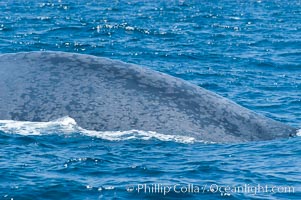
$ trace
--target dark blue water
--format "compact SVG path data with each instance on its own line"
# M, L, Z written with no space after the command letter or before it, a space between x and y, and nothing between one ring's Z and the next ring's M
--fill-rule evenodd
M7 0L0 2L0 53L50 50L72 52L102 56L137 64L176 76L215 92L259 113L296 127L301 127L301 0L283 1L278 0L246 1L232 0L212 1L94 1L90 0L64 1ZM182 141L172 140L167 141L161 138L129 137L114 138L60 131L39 132L35 125L28 124L26 128L0 132L0 199L185 199L301 199L301 142L300 137L284 140L238 144L223 144L186 143ZM164 195L163 190L168 186L173 187Z

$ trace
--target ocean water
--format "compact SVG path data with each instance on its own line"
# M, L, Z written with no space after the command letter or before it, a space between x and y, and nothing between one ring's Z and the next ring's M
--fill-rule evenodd
M0 53L39 51L49 50L81 53L111 58L137 64L181 78L219 94L263 115L296 127L301 127L301 1L259 0L242 1L238 0L204 1L166 0L150 1L121 1L65 0L49 1L27 0L5 0L0 2ZM214 144L195 140L190 138L136 130L121 132L98 132L81 129L72 118L65 117L54 121L41 123L9 121L0 121L0 199L175 199L301 199L301 137L280 140L232 144Z

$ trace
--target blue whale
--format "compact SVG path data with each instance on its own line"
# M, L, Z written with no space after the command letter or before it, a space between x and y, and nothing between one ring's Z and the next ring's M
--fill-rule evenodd
M189 136L201 140L212 142L239 142L269 140L279 138L285 138L296 135L297 129L253 112L221 96L178 78L135 65L99 57L71 53L55 52L29 52L25 53L4 54L0 55L0 120L11 120L41 122L51 121L66 116L72 117L82 128L99 131L113 131L138 130L153 131L164 134Z

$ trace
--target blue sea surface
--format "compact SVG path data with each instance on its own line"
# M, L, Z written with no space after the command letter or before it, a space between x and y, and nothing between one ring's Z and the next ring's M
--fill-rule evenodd
M39 51L51 50L95 55L137 64L181 78L226 97L258 113L298 128L301 126L301 0L286 1L278 0L214 0L210 1L160 0L134 0L130 1L118 0L107 1L99 0L48 0L44 1L32 0L5 0L0 2L0 53ZM101 133L87 134L87 132L71 131L55 126L41 129L42 124L0 121L0 199L148 199L301 199L301 137L280 140L234 144L215 144L157 136L133 133Z

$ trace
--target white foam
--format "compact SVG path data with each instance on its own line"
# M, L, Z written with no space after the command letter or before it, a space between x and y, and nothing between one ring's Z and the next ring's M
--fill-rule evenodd
M301 136L301 129L297 130L297 131L296 135L299 136Z
M104 132L86 130L82 130L82 132L86 135L112 141L128 140L135 139L148 140L153 139L157 139L163 141L173 141L181 143L194 143L196 140L194 138L185 136L175 135L168 135L159 133L152 131L135 130L121 131L102 131Z
M76 131L77 124L76 124L75 120L69 117L64 117L53 121L47 122L36 122L22 121L4 120L0 120L0 130L7 133L15 133L23 135L40 135L46 133L56 133L60 132L69 133Z
M14 134L27 135L34 135L57 134L64 134L79 133L87 136L100 138L105 140L116 141L136 139L144 140L157 139L163 141L172 141L182 143L192 143L196 142L195 138L186 136L177 135L173 135L163 134L152 131L135 130L119 131L98 131L88 130L84 129L77 125L76 121L72 118L66 116L53 121L47 122L36 122L22 121L4 120L0 120L0 130L6 133Z

